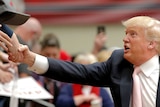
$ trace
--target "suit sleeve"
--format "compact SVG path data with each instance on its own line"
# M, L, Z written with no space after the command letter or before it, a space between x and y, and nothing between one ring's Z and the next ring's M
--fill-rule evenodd
M47 71L42 74L42 75L59 81L71 83L75 83L79 84L96 86L101 87L111 87L113 86L113 82L119 82L120 74L121 73L124 69L123 68L125 64L127 64L123 57L123 50L119 50L118 52L113 52L111 56L107 61L103 62L99 62L87 65L86 65L75 63L68 61L64 61L51 58L47 58L48 60L48 67Z
M109 65L109 61L107 62L100 63L96 63L88 65L86 65L75 63L68 61L64 61L48 58L49 67L48 70L42 75L44 76L64 82L73 83L88 85L97 86L109 86L111 82L110 77L110 70L111 72Z

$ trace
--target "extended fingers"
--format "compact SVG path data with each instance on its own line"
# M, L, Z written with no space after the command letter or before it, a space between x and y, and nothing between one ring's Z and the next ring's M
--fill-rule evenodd
M3 71L0 69L1 74L0 77L0 82L2 83L6 83L12 80L13 79L13 75L9 72L7 71Z
M5 44L1 41L0 42L0 46L6 51L8 51L8 49Z
M0 30L0 35L4 38L1 38L5 41L11 42L11 38L5 33L1 31Z
M26 45L20 44L20 47L18 49L19 52L24 52L22 51L28 50L28 46Z
M9 57L8 58L10 61L17 62L18 56L15 55L10 52L8 53Z
M0 32L0 41L3 42L8 46L12 46L11 38L9 38L9 36L3 32L1 30Z
M10 39L8 35L1 31L0 31L0 41L2 42L0 44L2 46L2 48L5 48L6 49L4 45L5 44L7 47L12 46L12 41L11 41L11 38ZM5 43L3 44L3 43Z

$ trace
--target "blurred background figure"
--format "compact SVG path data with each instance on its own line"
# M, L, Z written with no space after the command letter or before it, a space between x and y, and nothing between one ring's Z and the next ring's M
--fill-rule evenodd
M112 51L106 50L101 50L97 55L98 62L103 62L107 60L108 60L108 59L111 55Z
M13 4L13 5L16 9L17 11L22 12L24 13L26 9L26 6L24 0L12 0Z
M105 26L98 26L97 29L97 33L94 38L93 45L91 52L93 54L94 54L96 57L98 53L103 50L107 50L108 49L106 45L107 39L106 29ZM72 55L72 61L74 61L74 58L80 53L82 52L78 52L78 53Z
M49 33L41 37L39 41L40 41L41 53L41 54L49 57L63 60L70 61L71 61L71 57L70 53L69 55L67 51L61 48L61 45L59 40L57 36L52 33Z
M14 30L14 31L16 34L21 44L23 44L28 45L30 49L37 53L39 53L40 49L40 46L37 45L39 45L38 42L39 39L42 34L42 26L39 20L33 17L30 17L25 23L21 25L16 27ZM43 77L39 76L36 74L32 72L30 72L27 68L29 67L25 64L22 63L18 65L18 70L19 76L20 78L24 78L30 76L34 77L37 81L38 83L42 83L43 79ZM24 107L28 106L30 107L34 102L22 99L19 99L19 107ZM2 58L6 61L8 61L8 55L6 55L3 51L2 54ZM7 104L9 103L10 98L7 97L4 104L7 105L4 107L6 107L10 106L5 104ZM3 97L2 99L4 99Z
M21 43L29 46L29 48L33 51L37 53L39 53L40 49L40 47L38 43L38 41L42 34L42 26L39 20L33 17L30 17L25 23L21 25L16 27L14 31L16 34L20 42ZM19 75L24 75L22 76L26 75L24 76L30 75L34 77L37 81L37 82L41 83L39 82L42 81L43 77L39 76L38 75L34 73L30 74L29 73L27 70L27 68L28 66L24 64L19 65L20 68Z
M39 53L40 49L40 47L38 43L38 40L42 34L42 26L39 20L33 17L30 17L25 23L21 25L16 27L14 30L14 31L17 36L20 43L23 44L28 45L31 50L37 53ZM32 72L31 72L27 69L28 67L28 65L22 63L18 65L18 70L19 76L20 78L24 78L30 76L31 76L35 79L36 79L38 83L42 83L41 82L43 78L44 77L39 76L36 74ZM19 99L19 107L31 106L33 102L31 100L31 102L27 100ZM15 4L20 0L16 1L17 0L13 1L14 5L18 6L18 4ZM22 1L18 3L24 2Z
M4 50L0 50L0 81L2 84L9 83L12 79L13 81L14 75L10 70L10 69L14 69L18 74L18 71L17 64L14 63L10 61L8 61L8 55L4 52L2 51ZM0 107L9 107L9 105L10 97L2 96L0 96Z
M27 69L29 67L25 64L21 63L18 65L18 68L19 78L24 78L30 76L32 76L32 72Z
M69 61L71 60L71 56L64 50L61 49L60 43L58 37L52 33L48 33L48 34L42 36L39 41L40 47L40 54L44 56L56 59L58 59ZM47 101L51 103L54 104L55 104L55 102L59 93L60 88L64 86L62 85L66 84L58 81L57 81L47 78L44 77L42 82L41 80L41 82L42 86L49 92L54 96L54 99L51 99ZM33 107L41 107L41 105L37 104L33 104ZM62 59L61 55L65 55L64 56L63 58L65 59Z
M106 30L104 26L98 26L97 29L97 35L95 37L93 46L92 51L93 54L96 55L102 50L107 49L106 45L107 39Z
M18 65L18 68L19 78L23 78L27 77L32 76L32 72L27 69L29 67L25 64L21 63ZM19 99L19 106L18 107L30 107L31 104L29 103L31 103L30 100L23 99ZM28 105L29 105L30 106L28 106Z
M17 72L18 72L17 69L17 65L9 61L5 58L2 56L6 54L3 52L1 51L3 50L0 50L0 81L1 83L5 83L10 82L13 78L13 76L12 71L11 73L9 69L11 68L15 70Z
M113 51L114 50L106 49L108 50L105 49L103 50L102 50L97 54L97 58L98 62L103 62L108 60L108 59L111 55ZM112 96L110 90L110 88L106 87L105 88L108 92L113 102Z
M42 34L42 26L40 22L38 21L39 20L33 17L30 18L23 24L15 28L15 31L14 31L19 38L20 43L22 41L27 44L30 48L34 45L35 41L39 40L38 39Z
M110 96L107 91L103 88L90 86L86 85L74 84L65 84L61 89L58 97L56 103L56 107L114 107L113 102ZM74 60L75 63L85 64L85 65L97 62L97 58L92 54L88 53L84 53L76 56ZM96 106L93 104L99 105L101 106ZM93 102L96 101L96 103Z

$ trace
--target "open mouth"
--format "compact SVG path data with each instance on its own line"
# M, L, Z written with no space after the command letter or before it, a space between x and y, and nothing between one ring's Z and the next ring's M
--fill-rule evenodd
M124 51L127 52L130 48L129 47L125 45L124 47Z

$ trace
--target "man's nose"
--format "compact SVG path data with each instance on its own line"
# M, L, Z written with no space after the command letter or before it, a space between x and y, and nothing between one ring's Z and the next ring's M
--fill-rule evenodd
M123 42L129 42L128 36L126 34L123 39Z

